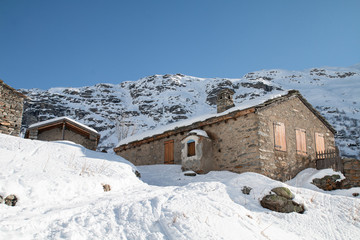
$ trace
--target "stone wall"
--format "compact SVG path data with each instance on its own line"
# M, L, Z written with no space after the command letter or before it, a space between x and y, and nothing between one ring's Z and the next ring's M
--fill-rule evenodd
M41 131L40 130L35 139L39 140L48 141L67 140L81 145L91 150L96 150L97 146L96 140L96 136L91 137L91 136L88 137L77 133L68 129L65 129L64 138L63 140L62 135L62 127L56 127L58 128L54 128L47 130ZM30 133L31 135L31 130Z
M214 170L227 170L239 173L250 171L259 173L261 171L259 159L260 156L258 148L258 119L255 113L251 113L246 115L245 115L238 118L220 122L210 126L205 126L203 130L205 130L213 141L213 154Z
M206 173L213 170L213 159L212 140L206 137L194 135L190 135L183 139L181 143L182 143L181 149L182 169L184 171L191 170L200 173ZM194 141L195 145L195 155L191 156L188 156L188 146L187 142L190 140Z
M260 126L258 134L260 138L260 151L262 164L261 168L265 175L275 179L285 181L294 177L297 173L306 168L311 167L315 167L316 150L315 149L315 132L324 134L325 145L325 149L335 149L334 135L323 123L323 122L308 109L299 98L295 97L288 100L272 104L270 106L261 109L257 112L260 120ZM285 124L286 147L286 151L281 151L275 150L274 141L274 122L281 122ZM306 132L306 145L307 155L302 155L296 153L296 136L295 129L297 128L304 129Z
M355 159L351 159L345 158L344 160L343 158L344 173L343 171L345 178L346 176L346 181L344 181L345 186L343 186L347 188L354 187L360 187L360 160Z
M25 96L19 93L10 87L5 84L0 80L0 133L7 134L15 136L19 136L20 134L23 110L23 101Z
M181 164L181 140L185 137L188 132L184 132L181 134L177 134L170 137L167 137L147 143L143 144L139 146L133 147L120 152L119 155L123 157L131 162L135 165L145 165L160 164L164 164L164 151L165 153L164 144L165 141L174 140L174 164Z
M206 131L212 141L212 159L208 160L213 162L212 170L228 170L240 173L248 171L260 172L260 167L258 145L258 120L255 114L251 113L244 116L208 125L202 127L202 130ZM190 130L157 140L146 143L118 152L118 154L136 165L160 164L164 164L164 142L170 140L174 140L174 164L181 164L181 154L182 146L181 142Z

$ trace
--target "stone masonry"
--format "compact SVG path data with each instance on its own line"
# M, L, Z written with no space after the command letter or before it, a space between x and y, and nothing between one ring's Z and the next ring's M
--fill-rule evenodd
M354 159L344 158L346 159L343 159L344 172L343 172L346 178L346 182L345 180L346 185L344 187L348 188L353 187L360 187L360 160Z
M246 172L256 172L277 180L285 181L292 178L303 169L316 166L316 150L315 135L320 134L324 137L324 149L335 149L334 135L335 131L317 111L295 90L285 95L265 102L265 103L241 110L237 110L186 126L167 131L161 134L150 136L141 140L122 145L114 149L115 153L137 165L164 164L164 142L174 140L174 164L182 164L182 158L181 153L184 146L181 142L191 130L200 129L207 133L212 143L211 149L212 153L207 155L207 159L202 160L211 163L210 170L227 170L239 173ZM286 144L286 149L281 151L276 149L275 142L274 123L282 122L285 127L284 140ZM306 152L297 153L296 129L301 129L305 134Z
M288 180L292 178L300 171L306 168L313 167L314 169L316 164L315 143L315 132L323 133L325 137L325 148L331 150L335 149L334 134L330 129L323 124L318 117L311 112L303 103L299 98L290 98L286 101L283 101L272 104L267 107L262 108L258 110L259 122L259 145L260 157L262 160L262 171L267 173L265 175L275 179ZM287 149L286 152L275 150L274 145L274 122L281 122L285 124L286 140ZM299 155L296 151L296 141L295 130L297 129L304 129L306 133L306 155Z
M0 79L0 133L7 134L15 136L19 136L20 132L22 119L23 109L23 102L26 96L18 92L6 84Z

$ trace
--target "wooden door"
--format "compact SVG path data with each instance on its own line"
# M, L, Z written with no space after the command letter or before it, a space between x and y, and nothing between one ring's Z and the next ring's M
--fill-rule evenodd
M174 164L174 140L164 141L164 163L167 164Z

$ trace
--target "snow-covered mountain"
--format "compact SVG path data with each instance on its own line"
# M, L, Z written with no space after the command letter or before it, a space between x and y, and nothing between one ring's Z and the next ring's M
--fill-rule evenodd
M109 149L116 145L119 140L116 131L117 118L124 125L131 126L130 132L142 132L158 126L205 114L216 112L215 100L217 91L222 88L232 88L235 92L234 99L235 105L251 99L277 91L296 89L333 125L338 132L336 139L342 155L360 157L360 68L358 64L347 68L336 68L332 67L314 68L301 71L277 70L263 70L249 73L239 79L215 78L200 78L178 74L156 75L143 78L136 81L123 82L119 84L99 84L92 86L77 88L52 88L47 90L33 89L26 89L20 90L31 98L25 105L23 121L23 129L33 123L61 116L68 116L85 124L99 131L102 135L99 149Z

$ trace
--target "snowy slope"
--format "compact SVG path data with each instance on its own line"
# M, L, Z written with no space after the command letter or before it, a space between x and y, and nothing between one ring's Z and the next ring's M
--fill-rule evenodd
M0 195L16 194L20 200L15 208L0 203L0 239L157 239L318 239L357 239L360 233L360 199L352 197L351 192L360 192L359 188L328 193L318 189L308 183L314 176L318 177L333 172L329 170L318 171L313 169L307 169L289 183L282 183L254 173L237 174L224 171L189 177L182 175L180 166L157 165L139 167L144 183L135 177L133 166L123 159L113 155L93 152L69 142L47 142L33 141L0 134ZM306 210L304 214L293 213L289 214L276 213L261 207L258 201L273 188L287 185L296 196L295 201L305 204ZM241 194L242 186L251 186L252 190L249 195ZM109 192L103 192L101 183L109 183L113 189Z
M122 114L124 125L135 126L137 132L142 132L163 125L206 114L216 113L215 98L218 90L225 87L233 89L235 93L235 104L238 105L247 101L270 94L291 89L298 89L310 103L325 116L338 132L337 141L343 155L360 157L360 104L360 70L358 65L346 68L337 68L329 67L308 69L301 71L275 70L263 70L247 74L240 79L208 78L199 78L180 74L170 75L156 75L143 78L137 81L125 82L116 85L110 84L98 84L93 86L78 88L53 88L48 90L32 89L22 91L32 99L25 104L23 128L33 123L55 117L67 116L88 125L101 133L100 149L104 148L108 149L118 144L119 140L115 131L116 119Z

